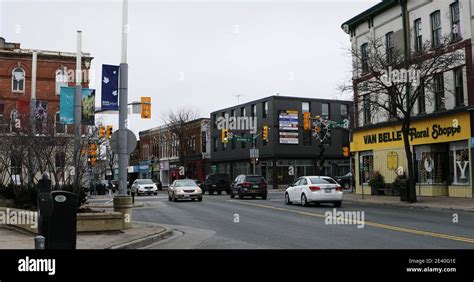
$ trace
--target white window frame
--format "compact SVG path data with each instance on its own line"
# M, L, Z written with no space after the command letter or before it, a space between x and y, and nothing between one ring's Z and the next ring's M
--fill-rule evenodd
M24 69L20 67L19 67L12 69L12 75L11 88L13 93L25 93L26 77L26 73ZM14 87L15 75L14 75L17 70L21 70L23 73L22 86L22 90L20 90L14 89ZM20 85L19 83L18 85Z

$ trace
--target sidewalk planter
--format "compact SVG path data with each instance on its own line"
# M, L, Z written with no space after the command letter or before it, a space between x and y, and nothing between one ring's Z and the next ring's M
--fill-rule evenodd
M371 188L371 194L374 195L383 195L383 190L382 191L380 190L385 188L385 183L384 176L377 171L375 171L369 181L369 184Z
M103 212L98 213L77 213L77 232L97 232L118 231L123 229L123 215L119 212ZM23 210L4 207L0 207L0 212L6 213L7 209L11 212L16 212L24 214L26 216L25 218L28 222L32 222L37 219L30 218L34 212L34 211ZM10 226L32 233L37 234L38 232L38 227L33 227L29 224L7 224Z

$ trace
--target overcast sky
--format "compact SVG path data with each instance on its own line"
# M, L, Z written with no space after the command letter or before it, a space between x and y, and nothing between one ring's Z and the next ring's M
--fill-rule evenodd
M129 8L130 26L128 53L129 73L129 101L139 100L141 96L152 96L152 120L141 120L139 116L131 116L129 126L135 132L163 124L162 116L177 107L194 107L206 118L211 111L235 105L239 93L241 103L280 93L280 95L319 98L342 98L336 87L350 76L350 58L347 53L350 37L339 28L343 22L379 2L378 0L250 1L187 1L183 0L159 1L130 0ZM102 64L120 64L121 1L0 0L0 36L11 42L21 43L21 48L76 52L76 30L83 30L83 51L93 55L92 69L96 72L96 83L90 87L97 89L96 105L100 106L100 80ZM103 122L117 126L118 115L106 115Z

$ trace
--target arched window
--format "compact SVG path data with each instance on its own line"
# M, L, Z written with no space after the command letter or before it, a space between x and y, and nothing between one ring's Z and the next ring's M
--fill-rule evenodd
M66 132L66 128L65 124L61 122L60 117L60 112L56 112L55 119L55 130L56 134L64 134Z
M15 92L19 92L23 93L25 90L25 72L23 69L19 68L15 68L12 73L12 91Z
M55 79L56 85L56 95L60 95L60 91L61 87L67 87L68 85L68 76L65 70L60 69L56 71Z

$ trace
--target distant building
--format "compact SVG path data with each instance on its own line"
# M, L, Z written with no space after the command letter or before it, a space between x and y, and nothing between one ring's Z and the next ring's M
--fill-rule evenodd
M229 174L233 179L240 174L252 173L253 167L250 157L251 142L240 142L236 137L250 137L255 136L262 131L264 125L269 127L269 142L264 142L261 135L256 140L256 147L259 151L259 158L256 167L256 173L262 174L273 187L287 185L299 176L318 174L317 164L320 154L319 143L313 135L312 131L303 131L303 112L310 112L313 117L318 115L333 121L340 122L346 119L351 119L351 110L353 105L351 101L275 96L268 97L212 112L211 117L212 128L211 133L212 150L211 155L212 171ZM343 156L343 147L349 145L349 131L345 129L332 129L329 137L324 144L325 151L323 155L324 159L325 174L332 176L342 175L350 171L349 160ZM256 124L254 129L243 128L245 123L239 122L235 125L227 125L230 134L235 136L226 143L222 142L220 122L234 116L237 120L250 117L249 126L256 117ZM289 167L295 167L295 176L289 175ZM288 123L292 124L293 128L288 128Z
M147 178L160 179L164 186L168 186L174 180L183 177L203 181L210 168L210 130L209 119L205 118L200 118L187 123L193 123L195 129L186 140L187 148L185 156L182 156L183 163L180 163L179 148L179 143L177 139L166 126L158 127L139 132L140 143L139 146L139 164L133 168L134 172L138 172L140 178ZM185 176L179 176L179 166L183 166L185 170Z

